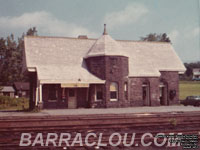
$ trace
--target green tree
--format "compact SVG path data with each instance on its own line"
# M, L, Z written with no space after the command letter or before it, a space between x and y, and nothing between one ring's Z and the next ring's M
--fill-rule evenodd
M144 37L139 38L143 41L151 41L166 42L171 42L169 38L169 36L168 38L166 33L161 34L151 33L149 34Z
M29 29L28 30L26 33L27 36L37 36L37 31L36 27L33 27Z
M193 69L196 68L200 68L200 60L199 62L185 63L184 64L186 68L185 76L191 78L192 78L193 73Z
M12 34L5 39L3 38L0 39L0 79L0 83L3 84L12 84L13 82L20 81L25 81L27 80L27 76L23 74L22 75L23 60L24 42L24 35L32 36L30 35L35 36L37 35L37 31L35 27L29 29L28 30L25 35L23 32L22 37L18 38L17 42L15 41L14 36L13 34Z
M4 38L0 38L0 72L2 73L3 69L2 71L3 67L2 69L4 62L5 64L4 60L5 62L6 48L6 40ZM1 73L0 75L0 79L2 78L1 75L2 75Z

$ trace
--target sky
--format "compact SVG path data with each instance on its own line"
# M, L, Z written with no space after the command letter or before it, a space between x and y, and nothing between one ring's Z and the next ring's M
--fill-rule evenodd
M103 24L107 23L107 32L113 39L124 40L140 40L140 38L145 36L150 33L167 33L171 40L173 47L183 62L191 62L200 61L200 4L199 0L0 0L0 37L6 37L12 33L17 37L19 37L31 27L36 27L38 31L38 35L45 36L78 37L78 35L86 35L90 38L97 38L101 36L103 31Z

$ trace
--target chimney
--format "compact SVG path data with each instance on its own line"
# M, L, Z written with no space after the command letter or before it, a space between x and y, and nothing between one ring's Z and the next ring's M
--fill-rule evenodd
M107 35L106 26L106 24L104 24L104 30L103 35Z

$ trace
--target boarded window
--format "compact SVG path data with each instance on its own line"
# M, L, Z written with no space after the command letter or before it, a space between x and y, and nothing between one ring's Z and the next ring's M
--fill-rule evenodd
M118 99L118 84L115 82L111 82L110 87L110 101L117 101Z

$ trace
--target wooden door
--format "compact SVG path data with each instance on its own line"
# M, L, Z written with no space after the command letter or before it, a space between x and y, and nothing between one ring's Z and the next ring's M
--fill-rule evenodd
M143 96L142 94L143 100L143 105L146 106L150 106L151 105L150 101L150 97L149 86L147 85L143 85L142 90Z
M76 89L75 88L72 88L68 89L68 107L69 109L73 109L77 108L77 95L76 97L77 93L76 95Z

